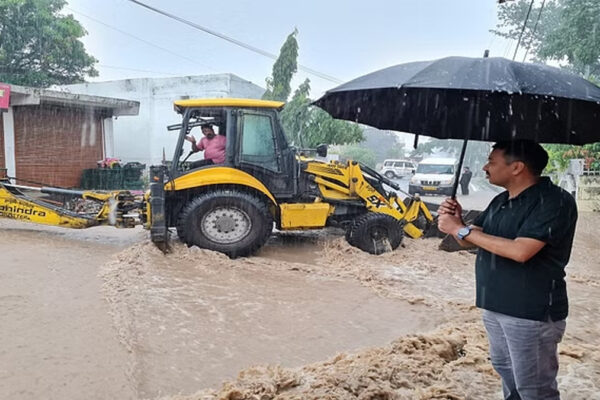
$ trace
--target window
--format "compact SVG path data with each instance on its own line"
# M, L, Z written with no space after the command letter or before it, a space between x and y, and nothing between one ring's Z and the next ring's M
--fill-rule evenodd
M453 174L454 170L453 166L449 165L435 164L419 164L417 169L417 173L428 174Z
M241 157L241 161L261 166L261 167L275 171L279 171L278 158L276 155L276 148L273 128L270 117L266 115L250 114L244 114L243 119L243 125Z

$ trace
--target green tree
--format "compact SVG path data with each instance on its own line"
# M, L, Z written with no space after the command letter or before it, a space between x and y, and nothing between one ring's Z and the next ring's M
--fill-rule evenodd
M291 81L293 76L297 71L298 43L296 39L297 29L295 29L287 38L280 50L280 53L273 66L272 76L266 79L266 91L262 98L265 100L287 101L291 91Z
M385 158L388 159L401 159L405 158L405 143L403 142L396 141L393 146L387 149L385 153Z
M347 160L352 160L357 161L368 166L372 168L376 167L377 158L374 152L370 149L361 146L356 144L346 145L340 148L339 153L340 157Z
M83 43L79 40L87 32L71 14L66 16L58 14L67 2L63 0L0 0L0 81L9 83L39 87L45 87L55 84L67 84L83 82L85 76L98 76L94 66L97 60L86 53Z
M533 8L523 36L523 45L536 60L543 61L552 60L564 63L563 67L583 76L596 84L600 83L600 2L588 0L550 0L546 2L537 27L535 23L540 10L538 6ZM586 158L592 166L600 157L599 143L579 147L577 146L554 144L544 145L549 154L549 163L546 172L560 172L568 167L570 158ZM529 0L518 0L499 7L499 23L494 33L505 38L518 39L530 2Z
M552 60L566 63L565 67L588 78L593 77L597 80L600 76L600 2L588 0L547 0L540 15L540 6L533 7L523 35L522 46L536 59L540 61ZM508 39L518 39L530 4L530 0L519 0L501 5L498 12L499 23L496 30L492 30L493 33Z
M558 7L559 11L556 27L549 30L544 40L539 43L538 54L542 59L567 60L572 69L586 78L593 76L600 77L600 2L585 0L561 0Z
M309 97L310 91L310 80L306 79L295 91L290 101L286 105L281 113L281 120L288 139L297 146L313 148L319 144L339 145L349 143L359 142L364 139L361 128L356 124L334 119L321 109L310 105L312 101ZM294 30L287 38L281 49L278 59L274 62L272 77L267 78L267 90L263 96L265 100L287 101L291 90L291 81L297 69L298 45L296 39L298 31Z
M363 131L357 124L334 119L324 111L309 104L313 101L308 96L310 89L310 82L307 78L295 92L293 98L284 108L281 114L282 125L289 139L295 144L305 147L313 148L320 144L339 145L350 143L355 143L364 140Z

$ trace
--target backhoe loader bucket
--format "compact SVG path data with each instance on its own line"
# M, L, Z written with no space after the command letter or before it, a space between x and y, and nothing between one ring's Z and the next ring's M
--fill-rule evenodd
M438 229L435 220L436 214L432 214L428 206L421 199L418 195L412 197L408 197L401 201L396 200L396 202L402 211L403 219L406 223L404 227L406 234L413 238L427 237L431 237L430 231Z
M150 232L151 240L159 249L165 253L169 252L168 241L168 231L166 223L165 212L164 174L164 166L154 166L150 168L150 177L151 181L150 186Z

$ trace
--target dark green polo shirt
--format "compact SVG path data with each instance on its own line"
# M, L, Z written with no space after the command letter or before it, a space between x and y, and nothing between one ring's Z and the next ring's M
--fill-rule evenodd
M520 318L543 321L549 317L554 321L566 318L568 311L568 304L564 269L569 261L577 218L577 210L574 198L568 193L555 185L546 177L542 177L538 183L526 189L513 199L509 199L508 190L495 197L485 211L472 224L482 227L484 233L511 239L522 237L537 239L547 244L527 262L521 263L493 254L480 248L476 260L476 307Z

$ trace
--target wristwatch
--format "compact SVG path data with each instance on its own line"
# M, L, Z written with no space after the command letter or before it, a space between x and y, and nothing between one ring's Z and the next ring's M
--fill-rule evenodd
M471 232L472 228L469 226L465 226L461 228L460 228L457 233L457 236L460 240L464 240Z

